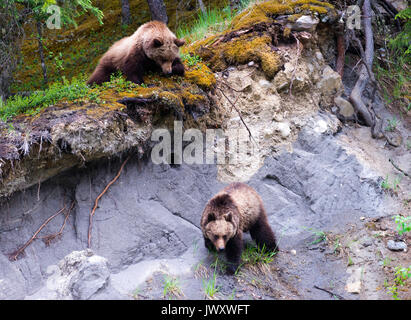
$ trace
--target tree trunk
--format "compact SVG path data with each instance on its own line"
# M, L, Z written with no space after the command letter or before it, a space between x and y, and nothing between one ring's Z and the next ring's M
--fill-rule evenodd
M363 93L366 87L369 82L370 76L369 71L372 72L372 67L374 55L374 42L372 30L371 19L371 9L370 0L364 0L363 9L363 16L364 14L363 22L365 38L365 50L364 54L361 58L364 60L364 64L362 66L360 70L358 79L350 95L349 99L353 105L357 112L361 114L367 126L374 127L375 125L375 120L373 116L370 112L365 104L362 99ZM361 46L361 43L358 44Z
M3 0L0 7L0 99L4 100L7 99L10 94L10 87L13 81L13 74L17 65L20 52L20 47L24 37L24 31L19 20L21 18L25 18L24 14L19 15L17 10L15 1L9 0Z
M207 14L206 8L203 1L202 0L198 0L198 4L202 13L205 15Z
M44 84L48 84L47 70L45 62L44 53L44 49L42 41L42 27L41 22L37 21L36 25L38 34L38 42L40 59L43 73L43 76Z
M165 23L166 25L168 22L168 18L165 5L163 0L147 0L151 14L153 20L161 21Z
M122 24L129 25L131 24L131 18L130 9L129 0L121 0L122 18Z

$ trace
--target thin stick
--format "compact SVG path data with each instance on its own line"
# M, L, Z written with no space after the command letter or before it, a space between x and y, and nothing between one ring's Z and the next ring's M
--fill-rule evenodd
M10 255L9 259L12 261L16 261L19 255L23 253L26 248L34 241L39 233L50 221L63 212L66 208L66 206L65 206L57 212L46 220L34 234L23 246L16 251Z
M104 189L98 196L95 201L94 206L89 216L89 220L88 239L88 248L91 248L91 236L93 221L93 217L97 208L99 200L107 191L113 183L117 181L117 180L121 174L125 165L130 158L130 156L128 156L121 166L120 169L114 179L108 183L108 184Z
M250 138L252 138L252 139L256 145L258 145L253 136L250 130L244 120L239 110L231 100L226 96L224 92L221 88L217 87L217 88L229 102L239 115L240 119L246 128L249 134Z
M314 285L314 289L315 288L317 289L328 293L332 296L334 296L341 300L345 300L345 298L340 295L334 293L330 291L323 288L317 287L319 286Z

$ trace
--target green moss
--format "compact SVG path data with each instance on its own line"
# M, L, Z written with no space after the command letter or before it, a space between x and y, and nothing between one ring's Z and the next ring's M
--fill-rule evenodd
M272 22L276 15L285 14L291 15L295 13L298 13L302 10L307 10L321 14L326 14L329 10L334 8L330 3L314 0L296 0L298 1L288 0L281 1L279 0L274 0L261 3L257 3L237 16L233 19L231 29L236 30L250 27L259 23L267 23Z
M185 104L190 105L196 105L200 103L204 103L206 100L204 96L200 94L193 92L192 92L188 89L187 89L183 91L182 95L183 101L184 99Z
M213 73L205 64L201 63L198 64L198 65L192 68L189 68L185 73L185 78L186 80L195 84L206 90L209 90L214 87L216 83L216 79Z

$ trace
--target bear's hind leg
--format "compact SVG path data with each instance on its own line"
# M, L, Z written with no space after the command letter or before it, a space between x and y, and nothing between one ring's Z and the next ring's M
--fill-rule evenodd
M250 230L250 233L252 238L260 249L265 245L265 249L266 248L272 251L274 250L278 250L278 248L275 237L274 233L271 228L268 222L266 217L265 212L261 212L260 216L256 222Z
M225 250L226 250L226 256L228 261L227 272L229 274L234 274L238 268L240 263L242 251L243 249L243 242L242 233L238 232L236 236L232 238L227 242Z

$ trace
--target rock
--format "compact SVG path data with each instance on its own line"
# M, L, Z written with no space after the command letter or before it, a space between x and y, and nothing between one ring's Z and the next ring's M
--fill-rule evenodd
M358 268L354 269L351 268L347 269L347 273L351 274L347 280L345 288L346 291L350 293L359 294L361 291L361 280L362 268Z
M289 136L291 132L291 130L290 125L286 122L278 122L280 123L276 123L276 130L280 132L282 136L283 137L285 138Z
M87 300L97 293L102 289L108 285L110 274L110 272L108 268L108 264L106 259L100 256L91 256L81 261L77 268L74 272L69 283L69 289L74 299Z
M262 79L258 82L260 86L266 89L271 88L269 87L273 87L272 86L271 82L268 81L264 79Z
M354 108L350 102L340 96L339 96L334 99L335 106L336 105L337 105L339 109L338 113L346 119L349 119L353 117L355 113L355 112Z
M31 299L55 299L62 300L75 299L79 300L102 299L118 299L125 298L118 293L110 284L110 272L107 259L96 255L88 249L83 251L74 251L61 260L58 265L52 265L48 267L46 273L49 277L47 280L47 286L29 298Z
M296 255L297 253L295 249L292 249L290 252L291 254Z
M291 30L298 31L313 31L316 27L319 22L319 19L308 15L303 15L305 16L302 16L293 23L291 24L287 24L287 28L288 26Z
M385 1L389 3L398 11L400 11L406 9L408 5L407 2L407 0L387 0Z
M390 240L387 242L387 246L389 250L394 251L406 251L407 247L406 243L402 241L398 241Z
M389 143L391 145L395 147L397 147L401 146L402 142L402 138L401 134L397 131L389 131L385 133L385 137L386 136Z
M371 239L368 238L364 239L361 243L362 247L366 248L367 247L371 246L373 243Z
M343 85L342 86L342 81L340 75L336 72L329 66L327 65L324 69L322 73L322 79L318 82L317 86L321 91L324 95L329 95L334 94L334 95L342 91Z
M255 62L254 61L250 61L248 64L249 67L251 67L255 65Z

